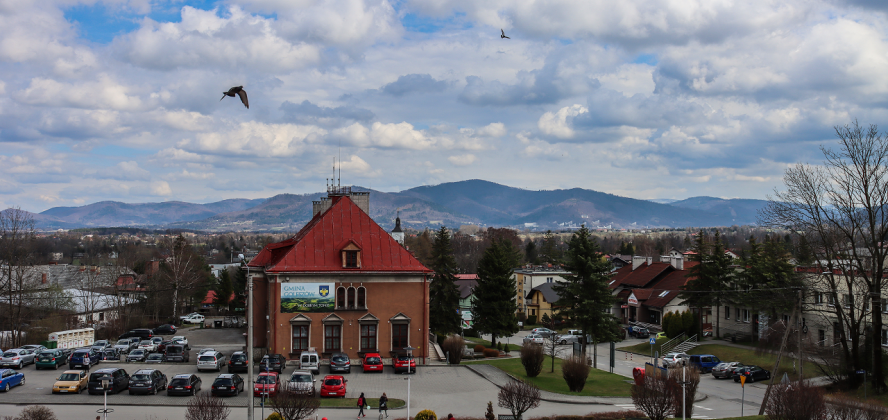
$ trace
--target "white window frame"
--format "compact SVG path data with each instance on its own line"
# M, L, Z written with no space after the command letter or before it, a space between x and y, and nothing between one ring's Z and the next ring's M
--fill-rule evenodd
M743 321L741 322L748 323L750 322L751 315L749 310L747 309L743 309L742 311Z

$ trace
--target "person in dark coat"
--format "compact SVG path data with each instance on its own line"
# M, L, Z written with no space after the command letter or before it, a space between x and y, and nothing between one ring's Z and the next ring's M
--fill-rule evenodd
M381 397L379 399L379 408L380 416L384 410L386 419L388 416L388 412L387 403L388 399L386 393L383 393Z
M363 392L362 392L359 397L357 403L357 404L359 408L359 412L357 418L360 419L367 416L364 413L364 408L366 404L366 400Z

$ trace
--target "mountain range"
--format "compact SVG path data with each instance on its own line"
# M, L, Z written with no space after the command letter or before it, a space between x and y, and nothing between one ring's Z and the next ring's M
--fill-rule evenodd
M384 192L352 187L354 191L370 191L370 216L384 227L393 227L395 216L400 215L403 226L416 228L444 225L454 227L470 224L485 226L507 226L536 229L556 229L584 224L591 227L606 226L611 228L698 227L755 224L758 210L767 205L765 200L694 197L683 200L640 200L579 188L559 190L528 190L506 186L483 180L468 180L429 186L421 186L398 192ZM176 228L212 231L296 231L311 218L311 203L326 195L320 192L309 194L281 194L265 199L232 199L206 204L197 204L177 201L133 204L107 201L76 207L55 207L40 213L31 213L39 229L45 230L90 227L123 227Z

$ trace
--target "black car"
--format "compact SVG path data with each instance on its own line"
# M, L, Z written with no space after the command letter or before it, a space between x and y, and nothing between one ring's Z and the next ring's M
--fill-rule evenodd
M166 388L168 381L166 376L158 370L154 369L140 369L133 374L130 378L129 387L129 394L156 394Z
M171 362L190 362L190 355L188 351L182 345L174 344L168 344L165 348L166 361Z
M118 339L131 338L137 337L143 340L151 338L155 335L153 329L134 329L123 334L118 337Z
M332 353L330 361L329 369L331 373L336 372L343 372L350 373L350 368L351 368L349 356L344 353Z
M214 381L211 388L211 394L215 396L236 396L244 390L244 381L238 374L221 374Z
M117 349L113 348L106 348L101 354L101 361L120 361L120 354Z
M282 374L286 360L282 354L269 354L271 355L266 355L261 359L259 367L261 372L276 372Z
M239 372L248 372L248 364L247 355L241 351L233 353L228 363L228 373Z
M746 376L746 382L752 383L758 380L763 380L770 379L770 372L758 366L746 366L739 369L734 370L733 378L735 382L740 382L740 376Z
M157 335L171 335L176 333L177 329L174 325L170 324L165 324L158 327L154 328L154 334Z
M125 390L129 387L129 376L123 368L103 368L94 372L89 376L88 385L88 390L89 394L103 394L105 391L103 387L103 380L107 379L109 382L108 394L113 394Z
M167 396L178 395L194 395L200 390L202 382L200 378L194 374L178 374L172 379L167 387Z

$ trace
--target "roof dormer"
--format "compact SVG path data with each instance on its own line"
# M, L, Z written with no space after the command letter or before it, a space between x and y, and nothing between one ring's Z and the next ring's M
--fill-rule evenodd
M357 269L361 268L361 248L355 241L350 239L345 244L341 249L342 268L353 269Z

